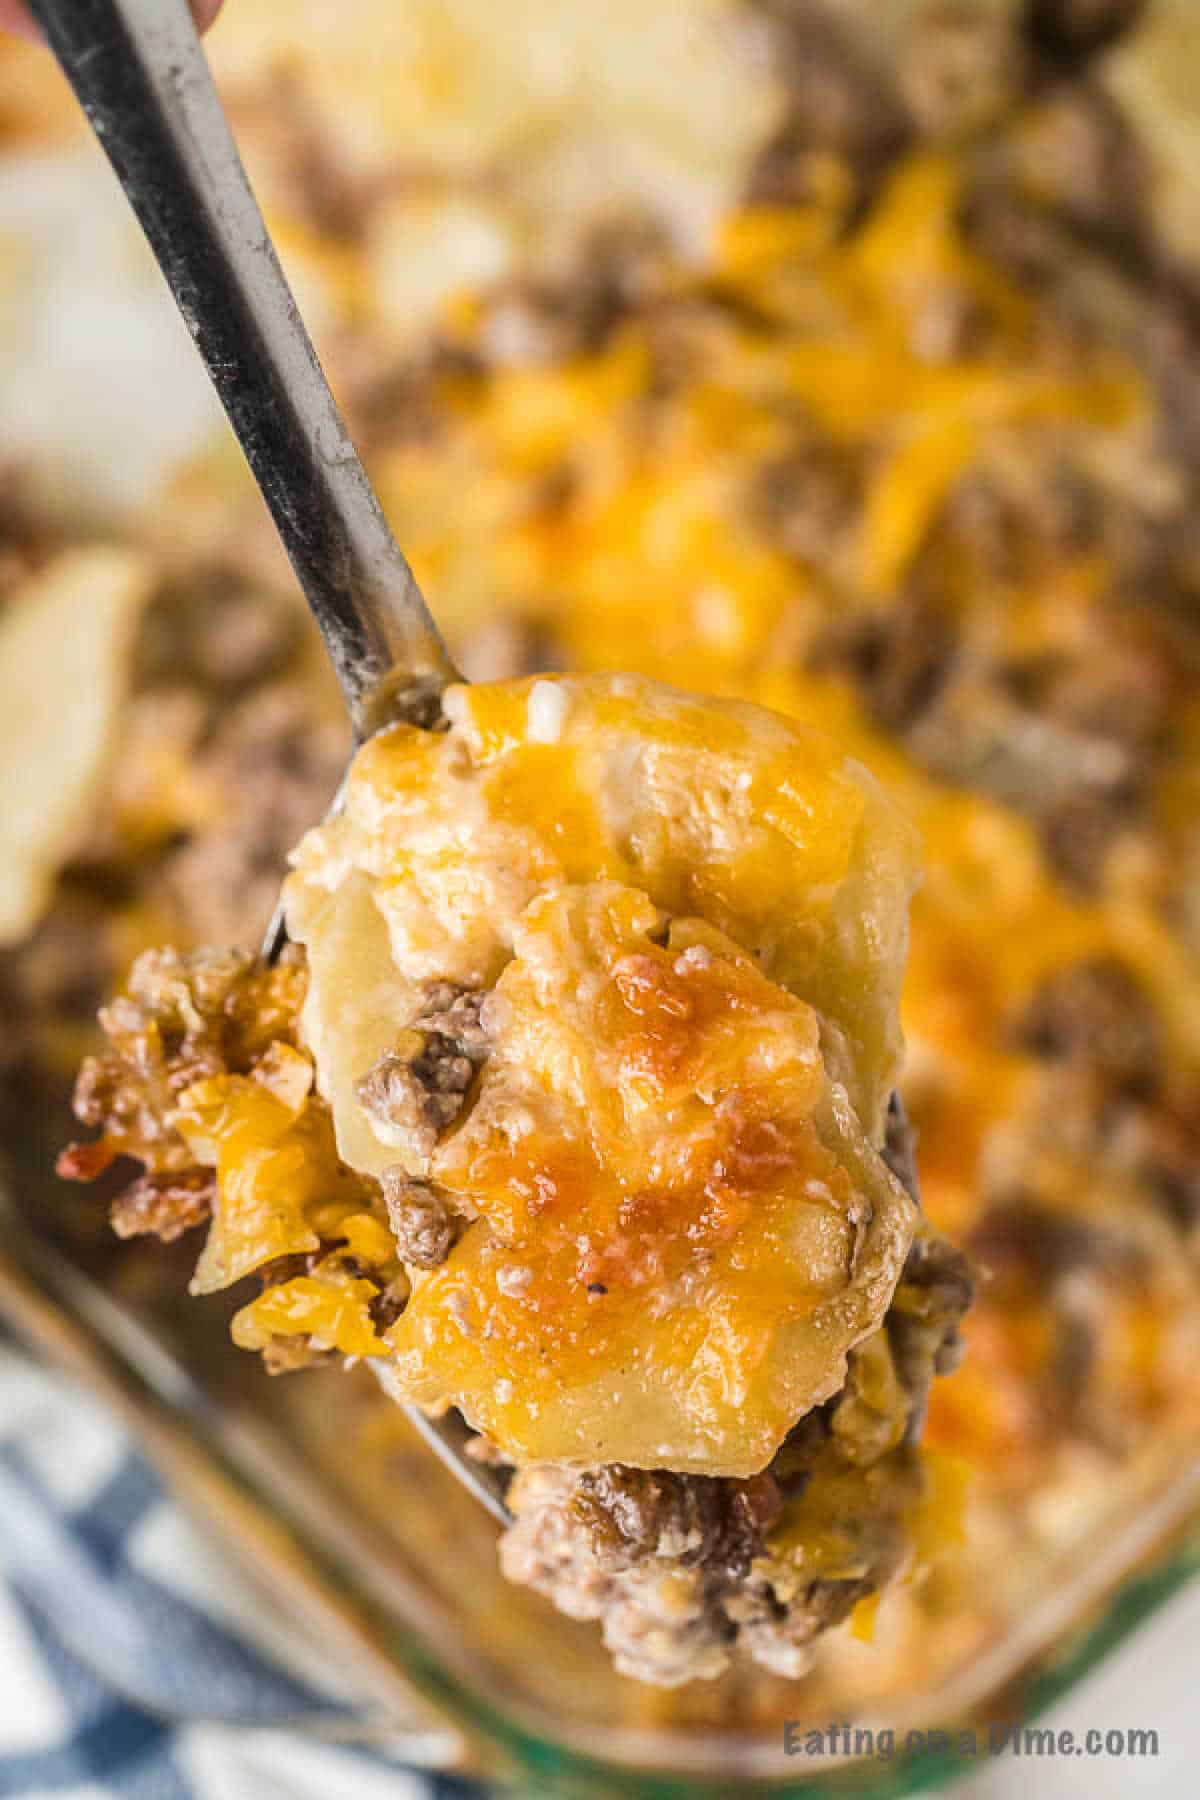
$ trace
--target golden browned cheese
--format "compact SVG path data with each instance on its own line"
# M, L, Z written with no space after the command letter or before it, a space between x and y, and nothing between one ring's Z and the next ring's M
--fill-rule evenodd
M306 1055L275 1042L247 1076L227 1074L197 1081L183 1091L170 1119L199 1163L217 1170L218 1197L211 1226L190 1287L198 1295L216 1292L284 1257L300 1260L304 1271L274 1285L238 1313L233 1326L234 1340L245 1349L262 1350L273 1338L315 1335L324 1346L348 1356L383 1355L388 1347L376 1333L370 1308L379 1288L360 1273L362 1267L399 1275L392 1239L362 1183L337 1161L327 1112L311 1099L312 1067Z
M342 813L303 840L287 890L289 930L306 945L312 974L304 1022L346 1161L373 1176L396 1164L443 1189L471 1223L443 1266L415 1277L412 1301L389 1335L401 1389L426 1405L452 1401L517 1459L550 1458L745 1475L763 1467L795 1420L843 1385L846 1353L883 1319L912 1235L913 1207L876 1152L900 1048L896 1018L916 836L871 777L824 740L758 708L700 700L641 678L543 678L451 691L448 733L394 727L358 753ZM359 1101L354 1086L411 1026L428 981L486 991L480 1019L490 1047L462 1118L427 1151L395 1137Z

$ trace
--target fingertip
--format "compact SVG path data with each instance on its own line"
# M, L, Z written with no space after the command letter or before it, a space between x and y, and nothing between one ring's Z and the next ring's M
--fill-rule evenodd
M43 34L30 13L24 0L0 0L0 33L8 33L33 43L44 43ZM208 30L222 9L223 0L190 0L190 8L198 30L202 33Z
M198 30L202 33L207 31L221 11L223 0L190 0L192 13Z
M30 42L44 42L42 34L29 12L23 0L0 0L0 32L14 35Z

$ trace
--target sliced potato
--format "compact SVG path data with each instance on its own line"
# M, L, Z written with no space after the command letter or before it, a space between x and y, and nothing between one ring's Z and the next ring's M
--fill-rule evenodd
M11 599L0 619L0 770L5 798L0 813L0 943L13 943L31 931L49 897L57 870L78 844L102 789L120 710L128 688L134 628L153 581L147 558L116 546L64 552Z

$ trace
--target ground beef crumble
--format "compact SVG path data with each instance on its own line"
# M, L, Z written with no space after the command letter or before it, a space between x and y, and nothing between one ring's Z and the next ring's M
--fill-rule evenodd
M274 1041L294 1045L298 1010L307 980L300 954L290 947L273 968L243 952L158 950L144 953L134 965L126 990L100 1012L100 1022L111 1047L84 1060L76 1085L74 1106L81 1123L99 1130L111 1158L123 1154L138 1159L153 1176L193 1174L193 1157L169 1119L182 1091L202 1078L228 1073L247 1073ZM167 1188L162 1188L159 1205L146 1202L146 1215L164 1223ZM178 1186L179 1205L186 1211L195 1205L190 1188Z
M130 1184L112 1204L110 1219L113 1231L122 1238L151 1234L164 1242L172 1242L190 1230L208 1221L216 1198L216 1180L214 1171L193 1168L175 1173L144 1173Z
M835 16L834 8L816 4L798 5L791 0L756 0L772 35L772 50L785 95L784 117L751 168L746 197L753 204L776 206L802 203L809 198L814 155L833 153L843 160L864 200L875 187L884 170L910 138L910 125L902 102L885 77L873 67Z
M1153 1089L1162 1074L1164 1050L1158 1015L1132 972L1115 959L1093 958L1064 967L1043 981L1016 1023L1014 1037L1019 1046L1051 1061L1091 1063L1120 1085L1145 1092Z
M572 1504L579 1517L587 1523L606 1560L614 1567L631 1566L647 1556L677 1556L683 1567L703 1566L707 1571L735 1580L745 1575L763 1548L763 1532L777 1519L783 1502L777 1483L769 1473L744 1481L630 1468L615 1463L581 1472Z
M489 1050L488 1039L480 1021L483 990L466 990L444 981L426 988L421 1009L399 1043L380 1058L356 1084L356 1098L372 1119L377 1134L388 1144L406 1154L413 1168L424 1168L441 1136L457 1118L466 1104L467 1093Z
M431 1184L410 1178L402 1167L394 1166L382 1172L381 1184L389 1221L400 1260L407 1265L425 1269L437 1268L445 1260L457 1237L457 1221L447 1199Z
M92 1180L120 1156L140 1160L144 1170L117 1197L111 1208L111 1225L120 1238L151 1234L168 1243L210 1220L217 1197L216 1171L199 1165L170 1119L181 1094L196 1080L230 1074L250 1075L279 1044L295 1047L307 973L302 951L288 944L274 965L241 951L148 951L134 964L126 991L100 1012L100 1021L111 1047L83 1063L76 1086L75 1109L80 1121L102 1133L94 1142L71 1145L59 1159L59 1174L82 1181ZM375 1282L378 1290L369 1304L374 1329L385 1332L401 1313L410 1291L406 1279L393 1279L344 1252L338 1240L322 1239L314 1252L276 1257L255 1272L263 1290L315 1273L331 1260L346 1274ZM273 1375L333 1360L335 1355L300 1333L274 1336L263 1351L264 1364Z
M939 0L918 9L910 42L900 70L900 88L921 136L940 142L967 138L998 123L1022 95L1028 72L1024 48L1008 17L968 0Z

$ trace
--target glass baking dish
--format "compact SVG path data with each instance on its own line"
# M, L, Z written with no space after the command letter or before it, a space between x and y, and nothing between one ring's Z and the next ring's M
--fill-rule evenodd
M900 1795L945 1783L962 1765L929 1734L964 1720L991 1726L1029 1719L1076 1681L1200 1565L1200 1399L1187 1358L1141 1449L1018 1497L1046 1526L1039 1542L1004 1534L968 1499L964 1546L947 1551L925 1587L888 1594L867 1643L845 1627L833 1635L812 1678L793 1685L759 1676L660 1694L616 1677L594 1627L570 1624L536 1596L499 1580L493 1524L457 1489L362 1370L272 1380L228 1342L226 1301L184 1298L193 1249L112 1240L98 1198L53 1183L47 1169L71 1128L39 1096L30 1100L7 1149L15 1168L8 1190L0 1179L0 1311L45 1357L103 1394L196 1515L243 1564L265 1607L335 1652L362 1701L362 1734L412 1760L479 1771L530 1793L731 1794L760 1785L776 1792ZM203 399L186 404L185 346L174 361L131 307L113 389L128 407L145 397L116 457L71 449L73 460L119 467L163 457L162 420L179 407L193 437L207 430ZM47 239L63 237L60 175L75 194L75 151L62 158L22 153L10 171L5 229L21 250L12 267L41 266L32 218L45 216ZM886 1760L787 1754L787 1738L837 1723L870 1724L920 1746ZM99 189L71 210L102 221L99 236L85 239L85 262L111 234ZM51 370L37 364L42 414L72 417L76 397L57 406ZM100 282L96 331L111 349L115 314ZM1165 114L1161 138L1152 115L1154 146L1169 153L1176 127ZM901 30L912 8L898 6L885 34ZM327 272L316 258L307 271L318 291ZM859 8L874 34L882 9ZM329 268L341 275L345 250L340 241ZM329 61L345 79L348 50ZM1163 1L1154 14L1188 13Z
M20 1336L111 1405L185 1504L245 1569L265 1608L335 1651L363 1704L363 1736L411 1759L474 1772L544 1794L730 1794L762 1787L789 1794L901 1795L939 1785L963 1766L936 1733L964 1723L982 1730L1029 1719L1073 1684L1200 1566L1200 1456L1163 1443L1110 1486L1110 1503L1082 1529L1069 1558L1034 1560L997 1604L969 1566L943 1580L933 1611L898 1633L884 1601L877 1644L859 1643L844 1631L835 1660L802 1683L743 1677L662 1694L616 1677L592 1627L569 1623L536 1596L503 1583L495 1566L495 1525L454 1483L379 1392L368 1372L319 1371L277 1381L228 1343L226 1303L185 1301L189 1252L109 1239L97 1208L28 1168L0 1198L0 1310ZM805 1731L842 1723L893 1732L894 1753L871 1758L787 1753L789 1722L793 1747Z

